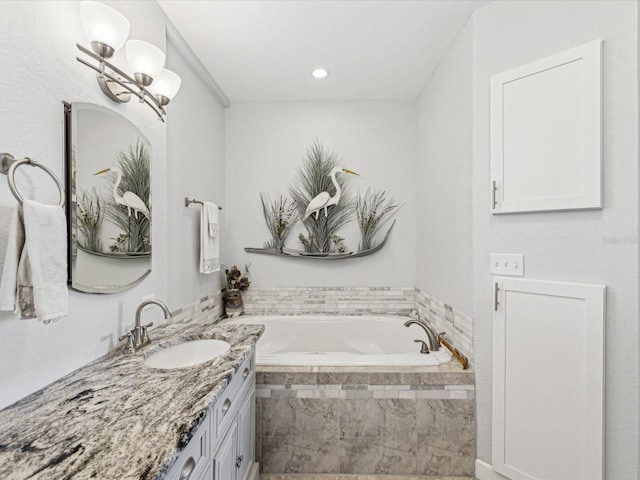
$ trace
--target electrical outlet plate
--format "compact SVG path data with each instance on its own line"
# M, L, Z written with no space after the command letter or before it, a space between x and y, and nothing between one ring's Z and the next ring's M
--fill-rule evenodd
M524 276L524 261L523 254L492 254L490 256L490 271L492 274L513 276Z

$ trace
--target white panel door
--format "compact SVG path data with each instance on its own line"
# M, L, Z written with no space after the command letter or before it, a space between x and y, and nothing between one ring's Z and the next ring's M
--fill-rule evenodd
M500 213L593 208L601 208L601 41L598 40L494 76L491 80L491 155L492 213Z
M496 277L493 335L493 466L495 470L513 480L603 480L603 378L604 356L604 286L565 283Z
M236 480L237 476L236 458L237 446L237 427L234 422L224 439L220 444L217 451L213 456L214 464L214 480Z
M249 474L250 470L254 463L255 457L255 393L250 390L237 414L238 432L238 459L239 463L238 472L238 480L245 480Z

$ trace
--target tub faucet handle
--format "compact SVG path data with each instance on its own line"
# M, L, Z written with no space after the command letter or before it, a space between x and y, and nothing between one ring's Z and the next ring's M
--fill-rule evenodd
M421 340L417 339L415 339L414 342L417 343L422 343L420 353L423 354L429 354L430 352L427 343Z

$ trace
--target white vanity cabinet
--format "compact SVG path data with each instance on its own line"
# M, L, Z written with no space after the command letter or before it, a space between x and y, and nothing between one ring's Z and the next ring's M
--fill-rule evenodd
M255 361L253 355L242 364L236 376L216 403L213 417L214 429L217 439L212 450L214 480L253 480L258 478L258 466L255 462Z
M250 353L233 376L230 382L221 393L213 407L208 412L207 419L200 427L169 472L166 480L258 480L258 465L255 461L255 351L253 347Z
M166 478L169 480L211 480L210 455L210 425L207 418L199 428L170 470Z
M235 420L226 434L213 456L214 472L214 480L252 480L257 478L257 465L254 461L255 429L255 395L254 391L248 391L236 415Z

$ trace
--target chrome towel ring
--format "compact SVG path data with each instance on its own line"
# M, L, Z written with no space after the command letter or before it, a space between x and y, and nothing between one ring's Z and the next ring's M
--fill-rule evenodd
M0 156L0 172L7 174L9 187L11 191L20 204L24 204L24 199L20 194L17 189L14 176L17 168L24 164L30 165L34 167L38 167L45 171L54 181L59 189L60 197L60 202L59 204L61 207L65 205L65 193L63 185L55 174L46 166L38 162L27 157L23 159L17 160L10 154L2 153Z

